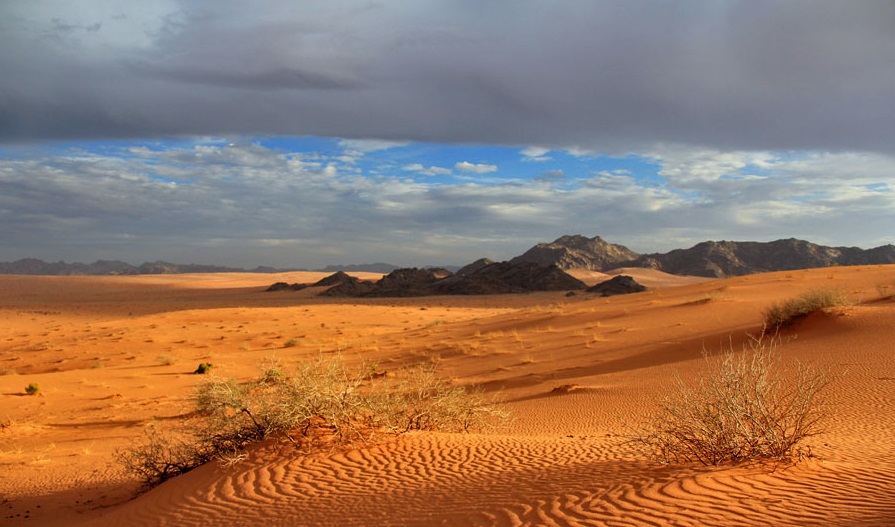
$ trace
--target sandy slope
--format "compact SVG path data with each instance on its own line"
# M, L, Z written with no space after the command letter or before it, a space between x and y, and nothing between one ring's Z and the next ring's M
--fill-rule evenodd
M0 463L0 520L15 525L895 525L895 300L881 298L895 293L895 265L787 272L699 282L648 273L634 278L657 289L609 299L559 293L461 298L343 300L314 298L311 291L263 293L274 280L310 282L321 276L237 274L102 278L0 277ZM212 362L219 373L248 379L272 355L288 363L323 353L340 353L348 360L374 360L385 370L420 362L434 362L455 382L480 385L499 394L515 418L505 429L486 435L413 433L345 451L303 455L287 443L271 441L251 449L245 460L228 467L212 463L132 499L138 484L120 471L112 453L140 436L147 422L174 423L191 410L190 396L198 377L190 373L199 362ZM693 378L703 367L702 352L740 343L760 326L761 311L772 302L818 287L841 287L862 304L807 319L785 333L784 358L830 368L837 375L828 391L831 417L826 433L809 441L814 458L793 466L665 467L644 460L621 437L650 419L654 400L676 378ZM40 384L40 396L23 395L28 383Z

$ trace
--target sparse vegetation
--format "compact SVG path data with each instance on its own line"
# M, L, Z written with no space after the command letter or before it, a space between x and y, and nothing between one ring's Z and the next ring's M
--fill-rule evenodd
M157 362L161 365L173 365L176 361L172 355L168 354L162 354L157 357Z
M38 384L34 383L29 383L25 388L24 390L27 395L36 395L40 393L40 387Z
M679 382L675 391L661 402L653 423L633 437L633 443L651 458L663 463L697 461L707 465L765 459L784 459L803 455L801 443L820 432L827 413L820 394L829 382L829 373L800 365L792 375L786 377L777 354L778 340L756 338L740 353L729 351L720 356L706 358L710 368L695 386Z
M262 367L262 376L246 384L209 375L197 390L195 397L197 416L179 438L150 426L144 443L117 454L127 471L139 477L149 487L215 459L225 461L242 458L241 450L248 444L276 435L287 438L295 444L310 449L368 440L377 433L398 433L414 430L471 431L490 427L506 416L485 395L450 383L438 376L433 367L420 367L400 372L394 376L372 375L363 367L356 373L346 368L340 359L320 359L299 365L291 376L286 376L278 365Z
M818 289L773 305L766 309L764 313L764 323L766 328L773 331L790 324L800 318L822 309L849 305L850 301L845 293L838 289Z

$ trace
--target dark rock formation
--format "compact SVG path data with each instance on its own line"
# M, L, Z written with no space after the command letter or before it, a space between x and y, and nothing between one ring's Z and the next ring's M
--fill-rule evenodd
M643 292L648 288L638 283L631 277L626 275L620 275L586 289L586 293L596 293L603 297Z
M339 297L358 297L365 296L373 290L374 284L368 281L364 281L352 276L344 275L348 278L320 293L320 296Z
M600 237L589 238L579 235L565 235L550 243L541 243L531 248L523 254L512 259L510 263L533 262L542 265L555 265L563 269L570 269L579 268L600 271L621 267L637 259L639 255L626 247L606 242Z
M465 276L476 272L480 270L485 267L494 263L493 261L487 258L482 258L459 269L455 274L459 276Z
M556 265L564 269L579 268L600 271L621 267L641 267L658 269L671 274L716 277L736 276L762 272L803 269L842 265L895 264L895 246L887 245L867 250L854 247L828 247L797 239L788 239L766 242L705 241L687 249L679 249L664 253L639 255L623 246L609 243L598 237L590 239L577 235L561 237L549 244L538 244L510 262L532 261L545 265Z
M399 266L386 263L374 263L370 264L335 265L329 265L319 271L326 272L336 272L340 271L347 272L360 272L383 273L383 274L391 272L399 268Z
M435 288L440 294L487 294L520 293L539 291L578 290L586 288L586 284L568 274L555 265L545 266L531 262L502 262L490 264L466 275L456 275L437 284Z
M290 284L286 282L276 282L267 288L265 292L273 292L284 291L288 290L291 291L303 289L307 287L307 285L298 283Z
M503 262L489 264L465 275L453 274L443 269L423 269L411 268L395 270L374 284L368 282L344 283L333 287L321 294L325 296L402 297L434 295L468 295L522 293L536 291L571 290L583 290L586 285L555 266L543 266L528 262L514 264Z
M322 279L312 285L318 287L321 286L332 286L351 281L353 277L342 271L339 271Z
M787 239L770 242L755 242L709 241L700 243L688 249L677 249L664 254L644 255L636 262L637 266L655 268L671 274L716 277L737 276L765 272L826 267L840 265L882 264L895 263L895 246L889 245L868 250L842 247L837 248L818 245L804 240Z

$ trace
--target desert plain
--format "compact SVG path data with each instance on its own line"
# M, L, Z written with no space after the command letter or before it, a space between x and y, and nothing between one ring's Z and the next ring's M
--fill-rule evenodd
M0 277L0 524L44 526L352 526L697 525L895 526L895 265L798 270L712 280L673 276L646 269L619 269L650 288L647 292L607 298L561 292L512 295L369 299L319 298L314 290L264 292L273 281L314 283L323 273L162 275L121 277ZM331 450L306 452L275 438L250 447L241 458L228 464L212 462L143 493L136 477L123 471L115 453L140 441L147 426L175 425L193 410L193 394L202 377L193 373L200 362L214 363L214 374L245 380L256 376L263 361L276 360L287 366L321 356L341 356L348 364L373 363L386 372L417 364L433 364L450 382L492 393L512 418L497 429L474 433L411 432ZM762 312L770 305L808 291L833 288L843 290L854 303L808 316L780 333L782 364L809 364L832 372L825 394L826 423L822 434L807 439L802 460L714 466L657 463L632 446L629 435L657 416L657 401L679 381L697 380L706 369L705 353L739 349L762 328ZM577 272L588 284L605 280L606 274ZM25 394L28 384L40 386L36 395Z

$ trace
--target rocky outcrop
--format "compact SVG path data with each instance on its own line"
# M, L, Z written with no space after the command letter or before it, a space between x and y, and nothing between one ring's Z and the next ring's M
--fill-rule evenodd
M672 274L711 277L736 276L764 272L824 267L839 265L895 264L895 245L886 245L867 250L854 247L828 247L797 239L787 239L765 242L707 241L686 249L679 249L664 253L639 255L623 246L609 243L598 237L589 239L579 235L561 237L549 244L538 244L510 262L531 261L546 265L553 264L565 269L582 269L605 271L620 267L641 267L657 269Z
M573 277L555 265L545 266L531 262L501 262L490 264L480 268L476 271L461 275L459 273L436 284L433 289L440 294L455 294L459 295L521 293L541 291L581 290L586 288L586 284Z
M371 264L334 265L329 265L322 269L319 270L322 272L365 272L386 274L399 268L399 266L386 263L373 263Z
M496 262L486 258L482 258L478 260L459 269L455 274L459 276L465 276L476 272Z
M538 291L573 290L583 290L587 285L555 266L542 266L532 262L511 263L507 262L495 263L491 262L465 274L453 274L443 268L427 269L408 268L395 270L375 283L356 281L341 283L320 294L324 296L402 297L439 295L470 295L524 293Z
M646 291L646 287L639 283L630 276L624 275L620 275L586 289L586 293L594 293L604 297L619 295L636 293Z
M550 243L537 244L523 254L512 259L510 263L533 262L542 265L555 265L562 269L587 269L597 271L603 271L614 268L621 267L638 258L638 254L624 246L610 243L597 236L591 239L580 235L565 235Z
M307 284L303 284L297 283L290 284L286 282L276 282L267 288L266 292L293 291L301 290L307 288L308 286Z
M710 241L700 243L688 249L674 250L664 254L644 255L636 262L636 266L654 268L671 274L713 277L737 276L756 273L847 265L884 264L895 263L895 246L889 245L868 250L842 247L828 247L797 239L786 239L770 242L754 242Z

